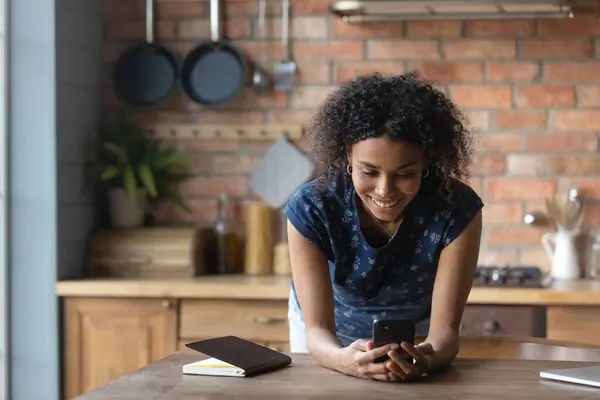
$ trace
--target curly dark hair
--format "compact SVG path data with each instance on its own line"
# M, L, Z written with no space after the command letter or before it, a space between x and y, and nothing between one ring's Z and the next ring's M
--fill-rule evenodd
M315 164L317 176L324 179L344 172L347 164L347 147L362 140L386 135L392 140L406 140L422 148L429 164L430 174L423 181L423 186L436 187L445 199L452 197L454 184L458 181L467 182L469 175L469 169L472 159L473 134L465 117L451 100L441 91L436 88L436 83L422 79L417 72L411 71L404 74L385 76L380 73L364 74L344 83L328 96L307 127L306 134L310 153Z

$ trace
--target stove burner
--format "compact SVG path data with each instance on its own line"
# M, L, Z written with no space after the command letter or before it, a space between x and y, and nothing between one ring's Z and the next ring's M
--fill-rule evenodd
M513 267L477 266L473 286L491 286L512 287L535 288L543 288L541 270L537 267L525 266Z

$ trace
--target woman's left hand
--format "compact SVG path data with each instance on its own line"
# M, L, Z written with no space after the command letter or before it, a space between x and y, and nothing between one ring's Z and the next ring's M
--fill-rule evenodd
M397 381L409 381L420 377L425 373L431 370L433 363L434 350L431 344L426 342L414 346L406 342L401 342L401 348L397 351L391 351L387 353L391 360L386 361L386 366L389 371L390 379ZM402 354L410 356L415 360L415 364L411 364Z

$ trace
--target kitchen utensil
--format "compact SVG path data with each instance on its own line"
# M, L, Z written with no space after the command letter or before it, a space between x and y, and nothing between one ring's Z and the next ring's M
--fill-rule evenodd
M551 265L551 270L550 275L556 279L578 279L581 275L581 270L576 249L575 240L580 231L574 230L570 231L564 230L560 230L556 232L550 232L543 235L541 241L544 249L550 259Z
M546 226L551 223L550 219L547 214L546 214L542 212L537 211L529 213L528 213L524 216L524 220L525 224L535 226Z
M220 24L221 12L220 0L210 0L210 26L211 40L203 43L194 48L185 58L182 67L182 86L187 95L194 101L205 106L213 106L225 103L233 99L243 87L246 78L247 64L245 58L242 53L227 40L221 38L221 28Z
M282 0L282 25L281 34L282 46L285 56L285 58L276 66L275 75L275 91L291 91L293 86L296 70L296 64L292 59L289 43L289 12L290 8L289 4L289 0Z
M286 203L296 190L312 176L314 167L309 158L307 157L288 140L287 136L283 135L266 151L264 156L257 168L253 172L250 178L250 185L253 191L272 207L278 209L285 205Z
M154 39L154 7L153 0L146 0L146 41L127 49L116 62L113 73L114 88L117 94L123 101L136 106L150 106L159 103L168 97L178 84L178 76L179 62L170 50L164 46L157 44Z
M272 233L273 213L273 209L267 204L261 201L257 201L249 204L246 208L246 233L245 262L244 272L248 275L266 275L271 273L272 269L272 249L273 237Z
M269 86L269 77L265 70L260 66L258 62L254 62L253 85L255 91L260 92L264 92ZM259 36L261 39L261 59L264 60L264 46L265 26L266 0L259 0L258 13L258 19L257 23L259 31Z
M238 267L239 265L238 259L241 249L241 244L236 234L231 230L229 215L229 198L226 194L222 194L219 199L219 219L216 226L218 251L218 274L225 274L240 272Z
M547 211L549 215L555 223L558 230L572 230L577 228L580 222L582 204L575 191L571 189L568 193L556 193L546 200Z

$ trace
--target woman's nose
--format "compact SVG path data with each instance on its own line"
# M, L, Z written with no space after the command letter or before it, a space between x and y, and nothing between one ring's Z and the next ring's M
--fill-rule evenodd
M384 198L382 199L387 199L393 191L392 181L391 183L390 179L384 177L384 178L380 179L376 187L375 191L379 197Z

